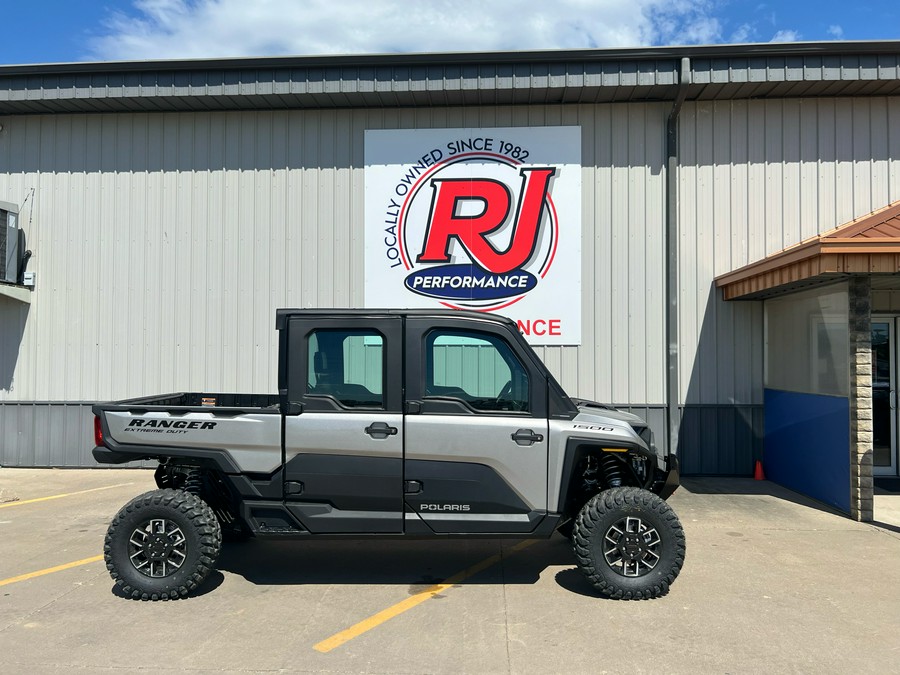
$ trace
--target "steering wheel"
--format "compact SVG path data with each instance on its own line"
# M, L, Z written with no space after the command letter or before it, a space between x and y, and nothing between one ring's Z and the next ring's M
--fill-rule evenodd
M512 380L508 380L504 385L497 397L497 401L504 399L509 399L512 393Z

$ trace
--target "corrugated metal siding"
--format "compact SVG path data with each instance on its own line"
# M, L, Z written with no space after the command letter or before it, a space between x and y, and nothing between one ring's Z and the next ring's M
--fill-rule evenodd
M276 371L275 307L360 306L363 300L363 133L366 128L398 128L582 125L583 174L583 347L540 348L541 356L572 395L636 405L663 404L665 359L663 308L664 140L666 104L619 104L606 106L556 106L383 110L31 116L6 118L0 141L0 199L20 203L30 188L36 188L33 213L30 202L21 215L38 278L31 307L0 328L1 364L15 368L11 382L0 382L0 400L105 400L178 390L274 392Z
M84 466L92 463L89 453L93 431L89 407L81 405L31 405L1 404L0 411L0 463L5 466ZM75 439L83 439L82 443L73 442Z
M682 110L680 124L679 212L680 234L679 248L681 292L679 299L680 379L682 401L688 404L762 404L762 303L725 303L713 287L713 277L740 267L900 199L900 98L850 98L689 103ZM721 449L723 459L732 449Z
M0 403L0 466L27 467L99 467L91 455L93 444L93 416L90 403L67 403L45 402L11 403ZM119 467L155 467L156 461L122 463Z
M367 128L407 128L578 124L582 127L583 187L583 346L539 348L540 355L572 394L646 409L651 416L662 415L665 370L663 264L665 103L617 105L21 117L5 119L0 144L0 199L21 203L31 186L37 189L33 216L30 202L21 213L39 280L31 308L0 298L0 400L103 400L173 390L274 391L276 351L272 311L279 306L359 306L363 298L363 131ZM762 392L762 303L723 303L714 292L712 278L900 198L900 133L900 102L896 99L869 99L760 101L686 104L681 118L680 221L680 331L682 404L686 404L680 446L686 472L743 473L744 458L753 457ZM666 425L652 423L660 440Z
M582 309L583 341L581 347L538 347L539 354L572 395L625 404L660 404L665 401L664 262L665 167L665 105L580 106L568 123L582 125L582 207L583 219L582 250Z
M678 453L682 473L686 475L752 475L755 459L762 459L764 426L763 405L700 405L684 406L680 409L681 421L678 442Z

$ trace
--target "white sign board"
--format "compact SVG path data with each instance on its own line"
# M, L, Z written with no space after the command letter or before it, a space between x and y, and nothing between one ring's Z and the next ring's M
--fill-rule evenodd
M365 307L448 308L495 312L514 319L530 343L538 345L578 345L581 340L581 137L579 127L525 127L480 129L374 130L365 132Z

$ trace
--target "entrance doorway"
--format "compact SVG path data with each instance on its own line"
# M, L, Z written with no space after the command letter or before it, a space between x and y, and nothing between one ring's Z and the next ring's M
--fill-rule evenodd
M872 399L873 421L873 471L874 475L898 476L898 446L898 391L898 339L900 324L900 316L873 316L871 324L872 356Z

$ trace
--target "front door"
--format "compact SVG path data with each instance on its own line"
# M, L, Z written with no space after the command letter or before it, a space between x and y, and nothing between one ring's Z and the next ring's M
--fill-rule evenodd
M896 476L898 472L898 421L897 388L898 346L897 342L898 316L873 316L871 325L872 337L872 403L873 425L873 471L875 475L885 475Z
M291 318L287 362L289 399L300 406L300 414L285 416L284 500L287 507L313 533L400 533L403 529L403 454L404 434L402 410L402 320L398 317L377 319L350 316L331 319Z
M547 511L548 430L546 381L536 370L529 354L501 328L487 322L474 329L471 321L421 319L410 317L407 321L407 396L409 400L406 418L405 495L408 521L424 522L431 531L439 533L527 533L533 531Z

